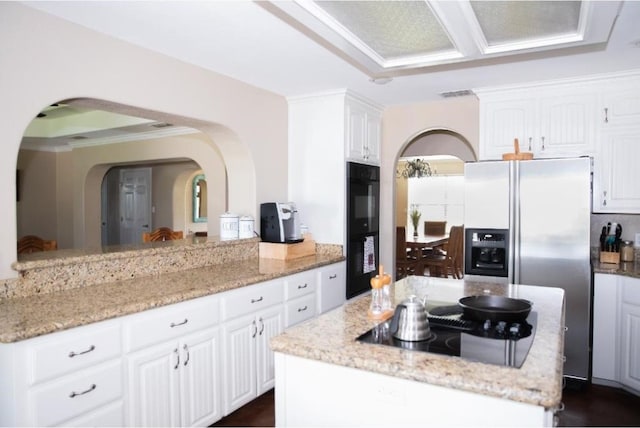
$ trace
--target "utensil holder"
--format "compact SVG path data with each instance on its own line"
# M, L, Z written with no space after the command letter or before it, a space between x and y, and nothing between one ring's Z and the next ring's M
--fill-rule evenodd
M620 262L620 253L618 252L607 252L601 251L600 254L600 263L619 264Z

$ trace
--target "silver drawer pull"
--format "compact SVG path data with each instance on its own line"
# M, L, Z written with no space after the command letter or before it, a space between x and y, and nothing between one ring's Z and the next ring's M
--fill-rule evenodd
M96 384L92 384L89 389L86 390L81 392L77 393L74 391L72 391L69 395L70 398L74 398L74 397L86 394L96 389L97 385Z
M298 308L298 312L302 312L307 310L308 308L308 307L306 304L304 307L300 308Z
M253 304L254 303L261 302L263 300L263 296L259 296L261 297L258 299L251 299L251 303Z
M69 358L73 358L73 357L88 353L93 351L96 347L93 345L91 345L87 350L79 352L71 351L68 355Z
M178 323L174 323L173 321L170 325L171 329L172 328L179 326L184 325L188 323L188 319L186 317L183 322Z
M186 353L186 358L183 364L185 365L183 366L187 366L188 363L190 358L190 354L189 352L188 345L186 344L184 344L183 349Z
M306 287L308 286L306 282L304 285L298 285L298 289L303 289L308 288Z
M264 331L265 327L265 325L262 318L260 316L259 321L261 325L260 332L259 330L259 335L262 335Z
M175 348L174 351L173 351L176 356L176 363L174 367L174 370L177 370L180 364L180 356L178 348Z
M333 279L337 278L337 274L336 274L329 276L329 279Z

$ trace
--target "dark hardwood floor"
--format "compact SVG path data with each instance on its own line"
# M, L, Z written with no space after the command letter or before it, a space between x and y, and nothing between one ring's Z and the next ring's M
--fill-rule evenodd
M564 390L562 400L565 406L565 410L559 413L559 426L563 427L584 426L631 426L640 427L640 397L634 395L620 389L596 385L589 385L582 388L568 387ZM274 402L274 391L271 390L233 413L222 419L212 426L217 427L275 427Z

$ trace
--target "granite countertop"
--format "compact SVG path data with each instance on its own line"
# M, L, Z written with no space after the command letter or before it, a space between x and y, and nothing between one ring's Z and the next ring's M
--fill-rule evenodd
M564 328L564 290L556 288L515 285L509 286L460 280L419 277L410 277L395 283L392 287L392 295L396 305L412 293L420 296L426 294L430 306L435 300L442 304L451 304L466 295L483 294L493 294L524 298L533 302L533 310L538 312L537 330L527 358L520 368L508 367L470 361L457 357L399 349L386 346L356 342L356 338L378 323L367 318L367 312L370 300L368 295L353 299L341 307L289 329L270 341L273 351L410 380L551 408L558 406L562 395Z
M342 261L345 257L328 254L317 254L313 256L304 257L287 261L254 257L250 259L156 275L145 276L37 295L0 300L0 343L14 342L46 334L179 302L218 293Z
M591 249L591 258L592 268L594 273L612 274L640 278L640 252L636 250L636 254L635 261L631 262L620 262L619 264L605 263L601 263L599 257L599 249L595 247Z

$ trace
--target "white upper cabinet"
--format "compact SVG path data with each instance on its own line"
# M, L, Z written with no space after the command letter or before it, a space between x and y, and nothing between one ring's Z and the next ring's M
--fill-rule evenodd
M347 159L353 161L378 165L380 162L380 133L381 113L378 109L359 100L352 97L346 97L346 145L347 151L346 155Z
M640 73L630 73L630 74L608 79L599 86L601 100L598 115L599 130L597 140L598 151L594 163L593 211L607 213L640 213L640 189L637 184L640 180L640 170L637 165L637 161L640 157Z
M535 158L560 157L572 157L592 154L594 150L597 109L597 96L595 92L586 91L584 86L571 86L563 85L555 88L541 87L484 91L479 90L481 119L480 124L480 159L501 159L503 153L510 153L514 151L514 140L518 139L521 152L532 152Z

